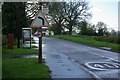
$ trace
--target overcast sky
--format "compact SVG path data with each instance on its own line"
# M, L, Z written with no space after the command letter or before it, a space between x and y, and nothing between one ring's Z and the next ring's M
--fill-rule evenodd
M108 29L111 30L111 29L118 30L118 1L120 1L120 0L88 0L89 4L92 8L91 7L92 17L90 21L91 22L94 24L97 24L97 22L101 21L107 24Z

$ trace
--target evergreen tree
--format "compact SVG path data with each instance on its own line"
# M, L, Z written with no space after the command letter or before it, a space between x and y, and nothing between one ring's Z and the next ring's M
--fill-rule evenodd
M17 47L20 48L20 40L22 33L22 27L28 27L28 25L25 9L26 3L24 2L4 2L3 6L2 7L2 19L3 33L4 34L8 35L10 33L14 33L14 34L18 41L18 43Z

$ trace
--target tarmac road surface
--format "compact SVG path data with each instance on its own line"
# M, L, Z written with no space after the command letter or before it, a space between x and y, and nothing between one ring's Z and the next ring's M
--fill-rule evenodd
M71 65L67 63L69 63L69 61L70 61L76 65L81 69L84 74L84 78L83 76L84 79L86 75L86 78L91 78L91 76L92 74L92 77L102 80L120 80L120 64L119 60L120 54L118 54L118 53L105 50L100 49L93 47L88 46L76 43L75 43L68 41L55 38L53 38L43 37L43 55L46 55L46 59L48 58L46 54L55 53L54 58L60 58L59 54L60 55L62 55L68 59L65 61L70 60L64 64L63 67L66 65ZM62 59L64 62L65 60L61 58L61 60L57 62L62 63ZM74 77L76 74L73 76L70 77ZM58 65L56 67L60 65L58 63ZM61 69L58 70L58 71L59 72ZM75 70L77 69L74 70L76 71L79 69ZM50 60L49 58L48 60ZM52 65L54 65L53 63ZM73 72L72 74L74 74ZM89 75L90 73L91 75ZM53 77L55 77L54 75ZM49 63L48 64L49 66Z

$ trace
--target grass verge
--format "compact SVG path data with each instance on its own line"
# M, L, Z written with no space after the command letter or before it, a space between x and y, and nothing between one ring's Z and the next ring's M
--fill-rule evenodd
M106 42L102 41L98 41L94 39L90 38L86 36L75 36L65 35L62 35L58 36L49 36L47 37L52 37L66 40L74 42L88 45L98 47L108 47L112 49L112 51L120 52L120 48L119 50L120 45L115 43Z
M8 49L3 47L2 52L3 55L24 55L29 54L27 55L32 54L37 54L38 52L38 50L34 49L26 49L20 48Z
M17 48L11 49L7 49L7 47L3 47L2 52L3 55L2 60L2 77L3 79L1 80L6 80L7 78L7 80L11 79L11 80L13 79L20 80L18 79L25 80L23 79L27 80L25 79L31 80L29 79L33 80L37 80L35 79L39 80L37 79L41 80L41 78L43 78L42 80L46 80L47 77L47 80L51 80L50 73L51 72L48 67L44 64L44 63L44 59L42 64L40 64L38 63L38 59L36 58L10 58L9 55L22 55L37 54L38 52L38 50L30 49Z
M3 65L2 72L3 72L2 75L3 78L50 78L50 73L48 67L45 65L43 64L45 63L39 64L37 60L38 59L35 59L31 58L33 59L23 58L17 58L13 59L14 58L10 59L4 59L3 62L2 67Z

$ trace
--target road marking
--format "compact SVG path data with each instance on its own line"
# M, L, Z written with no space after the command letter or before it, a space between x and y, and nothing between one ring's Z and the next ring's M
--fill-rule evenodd
M102 67L105 67L99 64L95 64L94 67L104 68Z
M109 68L113 68L113 66L107 64L103 64Z
M118 59L116 59L109 57L105 56L101 56L101 55L93 52L87 51L86 52L99 56L106 58L110 59L108 60L113 60L119 62L120 62Z
M91 69L98 70L105 70L116 69L120 69L120 64L119 63L115 63L105 62L87 62L89 63L85 63L85 67L86 66Z
M114 65L117 69L118 68L120 67L120 64L116 63L114 63Z
M89 62L84 64L86 65L86 66L91 69L98 70L105 70L107 69L98 68L100 67L96 67L89 65L92 63L96 63L94 62Z

